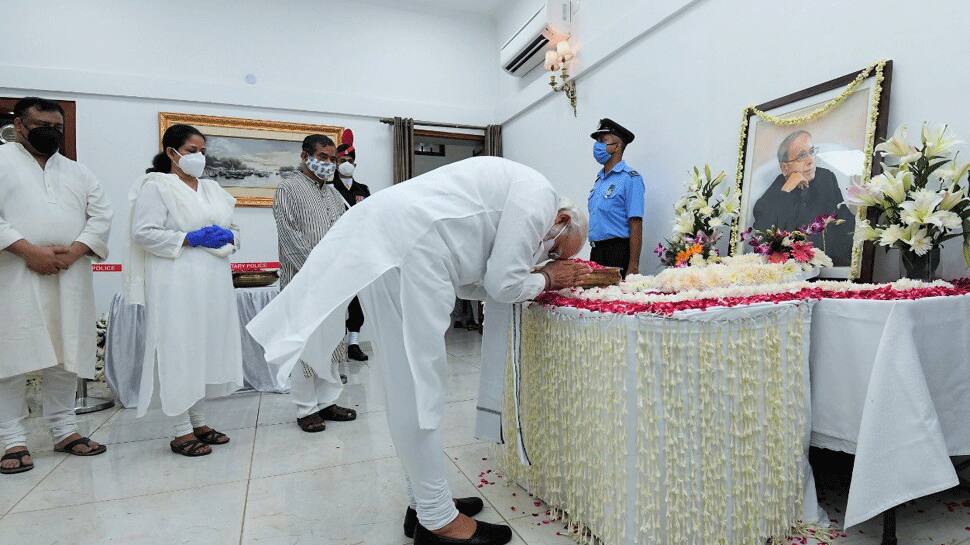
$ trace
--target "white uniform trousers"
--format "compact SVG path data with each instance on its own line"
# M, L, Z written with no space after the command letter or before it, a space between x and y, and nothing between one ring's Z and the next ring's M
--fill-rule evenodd
M407 485L412 505L417 511L419 522L429 530L439 529L454 520L458 515L446 477L441 433L439 429L425 430L420 428L414 383L405 347L401 295L401 272L393 268L358 295L376 333L375 347L378 361L382 362L387 409L386 413L392 439L407 476ZM450 319L447 301L442 316L446 329ZM440 334L441 352L445 351L444 330ZM430 331L429 340L437 337L437 331ZM434 366L432 361L411 363ZM433 329L433 324L422 322L423 326ZM409 319L421 321L421 317L409 316Z
M52 437L55 444L78 430L75 414L76 393L78 376L65 370L62 366L47 367L42 371L43 415L49 426ZM26 446L27 431L22 420L28 415L26 400L26 373L0 380L0 445L5 450L18 446Z
M342 385L333 383L322 379L316 376L312 369L300 362L291 373L290 377L291 389L291 397L297 407L297 418L303 418L311 415L334 404L342 391Z

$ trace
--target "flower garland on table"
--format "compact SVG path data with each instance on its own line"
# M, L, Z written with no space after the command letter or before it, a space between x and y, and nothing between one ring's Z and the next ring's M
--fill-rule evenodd
M796 280L803 269L801 265L794 261L775 263L767 263L757 254L743 255L723 258L720 262L699 267L679 268L669 268L654 276L633 275L627 276L627 281L618 287L622 292L635 294L649 291L674 292L736 286L775 284Z
M509 483L515 481L527 486L530 492L550 505L553 518L564 521L578 541L592 544L598 536L600 543L621 543L626 541L626 509L606 509L610 503L626 506L626 429L615 424L626 419L626 366L615 363L625 361L626 333L623 322L612 317L589 321L578 327L565 327L564 323L573 321L564 315L535 307L524 308L520 333L521 360L527 364L520 367L520 405L525 445L532 464L527 466L520 463L517 451L518 433L509 433L502 448L501 463ZM503 429L515 431L513 374L510 359L507 370L503 418ZM567 450L564 445L585 445L589 448Z
M866 79L875 74L875 79L870 98L869 118L866 129L863 172L864 180L869 176L875 143L875 131L885 67L887 60L878 60L861 71L856 77L840 94L813 111L798 117L785 117L773 116L752 106L743 109L739 138L736 173L736 191L740 196L743 182L749 120L752 115L756 115L759 119L778 126L795 126L817 120L842 104L859 88ZM857 244L853 248L851 266L851 277L858 277L861 267L861 245ZM737 222L732 233L731 248L740 248L741 226ZM866 220L866 211L861 207L857 213L857 220Z
M542 305L568 307L594 312L632 315L644 313L668 316L680 311L693 310L704 310L715 307L730 307L764 303L774 303L796 300L843 299L874 300L913 300L928 297L970 295L970 279L960 279L951 283L940 281L929 283L905 279L888 284L855 284L837 281L817 282L800 282L755 286L730 287L704 290L693 290L676 293L624 293L620 286L584 290L577 288L540 294L535 301Z
M709 165L704 165L703 178L697 166L692 169L687 193L675 205L672 238L661 244L654 250L663 265L670 267L681 267L702 265L719 261L719 255L715 246L720 237L720 228L731 223L737 216L739 205L737 195L729 192L726 196L717 190L725 177L724 171L713 177Z

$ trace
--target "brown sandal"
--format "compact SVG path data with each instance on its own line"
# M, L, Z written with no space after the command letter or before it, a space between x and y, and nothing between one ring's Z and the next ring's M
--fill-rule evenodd
M352 421L357 418L357 414L355 410L338 406L335 404L321 410L317 413L325 420L340 421Z
M224 445L230 442L230 438L225 434L210 428L210 430L201 434L197 432L194 433L197 439L203 443L210 445Z
M88 437L82 437L68 443L62 447L54 449L55 451L83 457L100 455L107 451L107 445L99 445L99 447L95 449L91 449L91 441ZM90 450L87 452L78 452L74 451L74 448L80 445L86 445Z
M297 422L299 426L304 432L313 433L322 432L327 428L324 420L320 413L318 412L302 418L298 418Z
M24 457L30 456L29 450L24 450L5 454L0 458L0 462L8 460L17 460L20 465L14 468L6 468L0 467L0 474L14 474L21 473L34 469L34 463L26 464L22 461Z
M205 456L213 453L210 447L207 452L203 450L208 446L206 444L196 439L192 439L176 444L174 440L170 443L171 450L175 453L188 457L196 457Z

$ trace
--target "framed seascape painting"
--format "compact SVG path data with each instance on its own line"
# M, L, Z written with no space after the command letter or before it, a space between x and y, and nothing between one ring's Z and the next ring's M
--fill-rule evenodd
M856 220L869 217L867 210L850 207L844 203L847 188L854 182L862 181L881 172L881 166L873 150L876 143L885 139L888 118L892 61L879 61L862 70L744 110L739 140L737 186L741 201L740 215L732 234L731 254L752 251L741 235L750 228L763 230L773 227L791 231L809 225L820 215L835 214L839 221L833 222L821 233L808 235L814 246L823 250L832 260L834 266L821 269L821 277L871 281L874 252L872 244L856 236Z
M159 143L166 129L172 125L182 123L192 125L205 134L207 139L206 166L203 176L216 181L236 198L238 207L271 207L276 188L284 178L297 172L303 139L310 134L324 134L338 143L344 127L334 126L177 113L161 112L159 116Z

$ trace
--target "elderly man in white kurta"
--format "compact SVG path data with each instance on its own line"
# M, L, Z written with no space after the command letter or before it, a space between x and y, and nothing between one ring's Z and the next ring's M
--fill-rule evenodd
M74 413L77 377L94 378L96 345L95 312L91 258L105 259L112 212L97 180L88 169L58 153L63 131L63 113L56 103L36 98L22 99L15 108L18 142L0 146L0 276L3 288L0 297L0 315L6 318L0 337L0 445L4 450L0 473L18 473L34 467L26 449L26 432L23 422L26 412L26 373L42 370L43 408L57 450L77 455L102 454L106 448L79 435Z
M267 360L280 365L279 378L285 378L301 358L308 362L329 362L329 354L344 335L344 309L358 291L367 315L375 317L376 348L384 369L387 416L392 438L407 473L411 502L405 518L405 533L414 536L416 545L455 543L500 544L512 539L509 527L477 522L468 517L481 509L481 500L453 499L446 479L439 428L444 410L443 371L447 361L445 338L455 297L486 300L487 309L533 298L544 289L570 287L580 282L589 268L567 261L554 261L535 273L533 268L547 257L569 257L578 252L586 235L586 223L580 211L562 207L552 185L539 172L507 160L484 156L452 164L380 192L347 211L324 238L288 287L247 326L253 337L265 347Z

